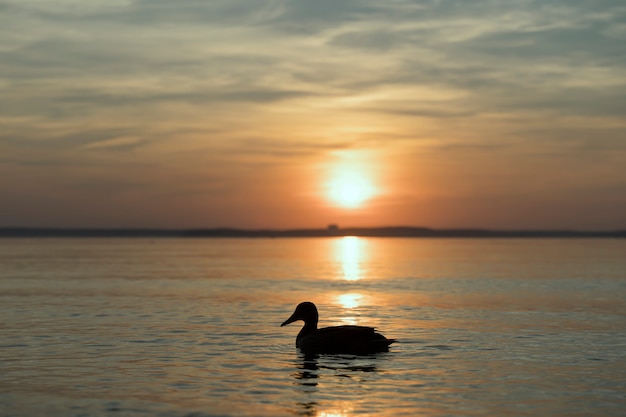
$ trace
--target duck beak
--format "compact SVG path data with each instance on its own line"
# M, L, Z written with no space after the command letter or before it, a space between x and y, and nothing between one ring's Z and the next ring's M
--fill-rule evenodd
M298 320L300 318L296 317L295 313L290 316L292 317L290 317L281 324L281 327L285 326Z

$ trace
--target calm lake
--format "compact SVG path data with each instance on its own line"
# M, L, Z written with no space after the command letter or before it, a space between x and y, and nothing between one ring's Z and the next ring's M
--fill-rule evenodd
M445 239L349 238L277 239L0 239L0 415L5 416L357 416L623 416L626 412L626 239ZM374 326L386 336L400 340L386 353L368 356L326 355L305 358L294 346L301 322L279 327L300 301L315 301L320 312L320 325L357 324Z

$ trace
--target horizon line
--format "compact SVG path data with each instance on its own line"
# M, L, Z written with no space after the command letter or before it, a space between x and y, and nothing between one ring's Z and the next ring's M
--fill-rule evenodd
M324 228L287 228L283 229L261 228L213 227L175 228L143 227L45 227L11 226L0 227L0 237L208 237L346 237L350 236L361 237L611 237L626 238L626 229L596 230L558 229L496 229L469 227L439 228L433 228L422 226L410 226L340 227L335 224L331 224Z

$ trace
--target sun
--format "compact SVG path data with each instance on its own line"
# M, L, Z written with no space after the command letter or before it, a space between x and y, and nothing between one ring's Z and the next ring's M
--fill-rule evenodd
M329 182L328 189L328 195L331 200L338 205L345 208L357 208L361 206L374 195L375 191L372 185L365 176L355 172L341 172L334 179Z

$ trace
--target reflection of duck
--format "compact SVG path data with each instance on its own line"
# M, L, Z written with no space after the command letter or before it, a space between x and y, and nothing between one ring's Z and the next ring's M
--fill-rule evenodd
M318 385L316 381L319 377L318 370L319 372L318 360L317 362L318 357L315 355L304 355L302 364L297 366L300 371L295 375L296 379L300 380L300 385L305 386L309 386L313 387Z
M395 343L396 339L387 339L372 327L358 326L349 325L329 327L318 329L318 312L316 306L310 302L303 302L298 305L295 311L281 326L289 324L298 320L304 320L304 325L296 339L296 346L302 351L308 353L333 353L364 354L388 351L389 344Z

